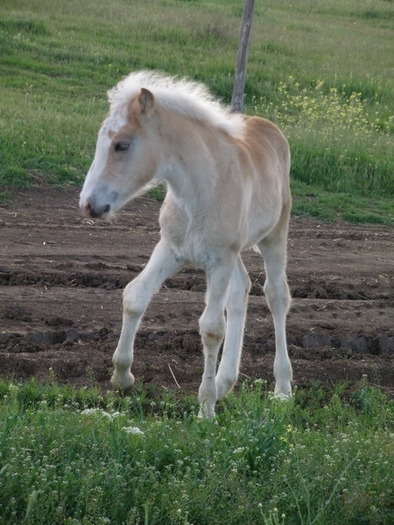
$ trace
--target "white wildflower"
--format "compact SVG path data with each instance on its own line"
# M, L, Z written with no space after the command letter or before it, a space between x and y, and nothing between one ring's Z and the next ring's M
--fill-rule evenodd
M91 416L92 415L98 415L107 419L111 421L122 414L118 412L115 412L111 414L99 408L86 408L88 409L84 409L81 413L83 415Z
M128 434L140 435L143 436L144 434L144 432L137 427L122 427L122 429L120 429Z
M236 449L232 452L235 454L240 454L244 452L245 448L246 447L240 447Z
M89 409L85 409L80 413L83 415L91 415L95 414L101 410L97 408L87 408Z

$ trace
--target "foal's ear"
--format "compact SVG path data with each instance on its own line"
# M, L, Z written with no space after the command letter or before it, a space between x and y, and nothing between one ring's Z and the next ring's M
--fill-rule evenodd
M149 115L153 112L154 106L154 98L153 94L149 90L145 88L141 88L141 92L139 98L139 102L142 114Z

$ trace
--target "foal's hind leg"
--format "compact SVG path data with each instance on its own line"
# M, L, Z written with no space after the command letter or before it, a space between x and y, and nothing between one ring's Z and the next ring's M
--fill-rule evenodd
M221 360L216 378L217 395L218 399L223 398L234 386L238 378L243 339L248 297L250 286L250 280L246 270L240 257L239 257L233 271L229 285L228 293L226 302L227 324L224 346Z
M130 371L133 360L133 350L135 335L144 312L152 296L159 288L166 278L167 278L178 270L182 263L164 241L160 241L156 246L151 257L144 270L131 282L126 287L123 294L123 321L120 339L113 357L114 371L111 381L114 386L121 389L126 389L132 386L134 382L134 378Z
M287 234L287 224L282 225L259 243L258 246L264 259L266 275L266 281L264 287L265 296L273 318L275 332L276 352L274 364L274 374L276 382L275 387L275 394L290 397L291 391L292 369L287 349L286 336L286 317L291 301L286 275L286 256Z

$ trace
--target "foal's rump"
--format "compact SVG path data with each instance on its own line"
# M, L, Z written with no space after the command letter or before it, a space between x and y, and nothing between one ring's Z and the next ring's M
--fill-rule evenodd
M245 248L255 244L282 223L285 228L288 221L291 205L290 183L289 179L290 161L290 151L288 143L281 131L272 123L265 119L257 117L245 117L245 124L243 139L239 142L241 165L243 176L248 179L251 186L251 196L248 208L248 237Z
M290 155L290 151L288 143L285 137L278 127L268 120L258 117L251 117L245 116L244 142L244 146L248 151L251 157L251 161L259 169L260 175L265 184L269 179L276 179L277 182L281 182L281 188L287 191L289 183Z

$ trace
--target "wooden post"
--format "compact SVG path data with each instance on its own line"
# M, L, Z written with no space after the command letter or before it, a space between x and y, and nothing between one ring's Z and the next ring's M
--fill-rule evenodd
M245 0L241 25L240 39L239 43L236 67L233 90L231 104L231 110L234 112L243 113L243 101L245 85L250 32L252 25L252 20L255 0Z

